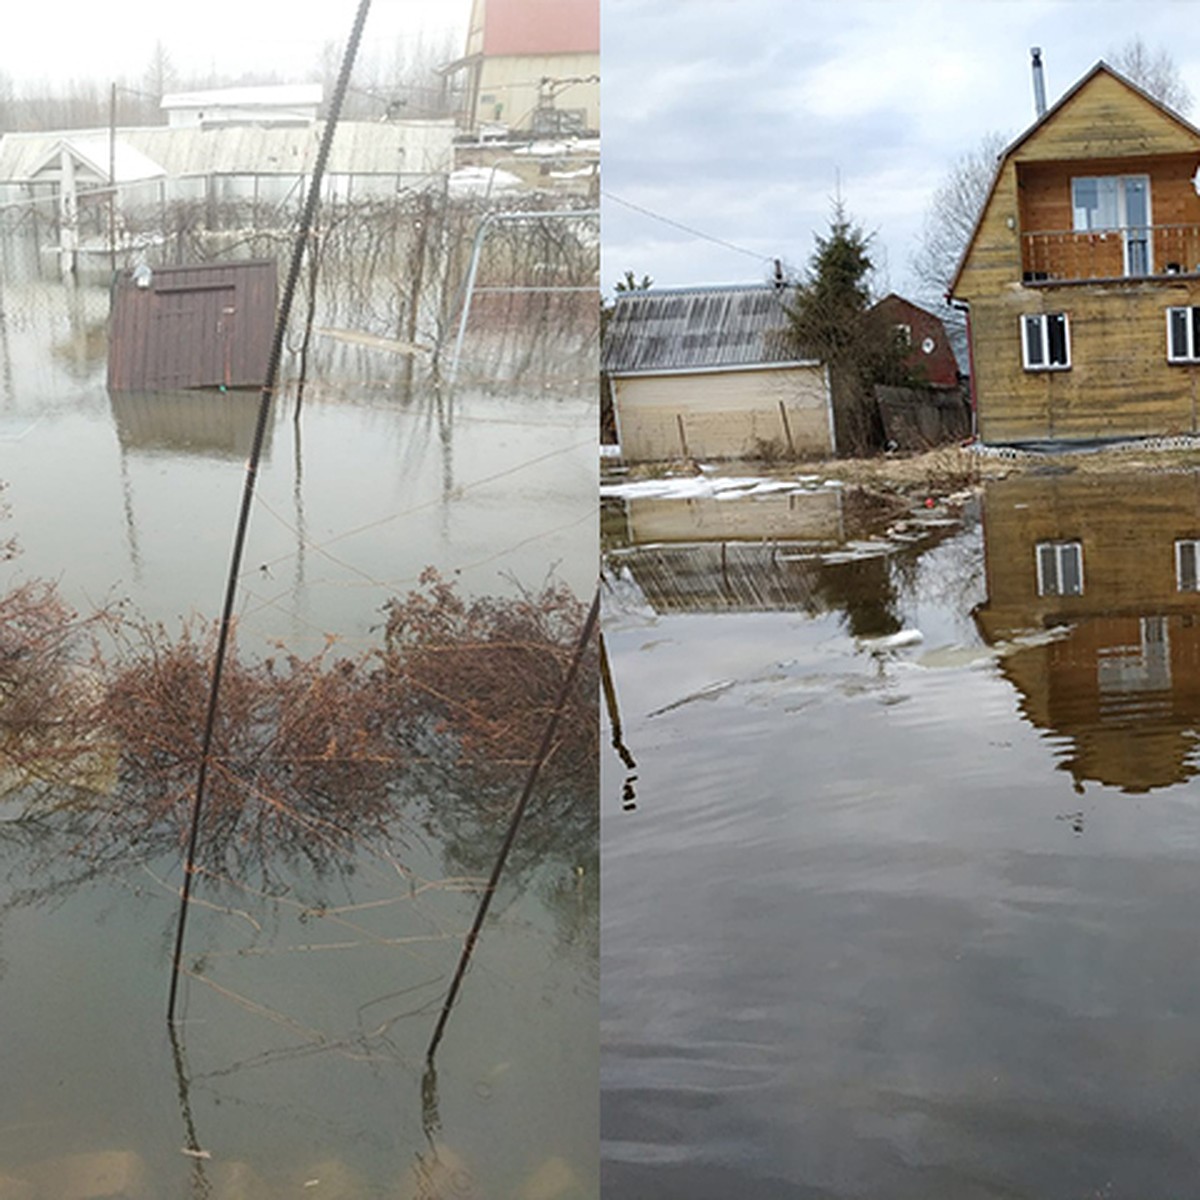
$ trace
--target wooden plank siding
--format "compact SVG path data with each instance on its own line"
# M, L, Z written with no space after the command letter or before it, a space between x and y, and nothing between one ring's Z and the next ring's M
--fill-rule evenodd
M1174 541L1200 538L1200 477L1191 471L1156 474L1154 488L1146 488L1143 478L1081 475L1013 477L987 483L982 514L988 599L976 610L976 619L989 642L1005 641L1020 632L1072 622L1086 614L1187 612L1200 617L1200 593L1182 593L1177 589ZM1082 543L1084 590L1080 596L1038 596L1035 554L1038 542L1076 540Z
M1167 363L1166 308L1200 303L1200 200L1191 180L1200 162L1200 132L1101 64L1007 150L950 294L969 305L977 428L984 442L1108 439L1200 431L1200 387L1195 366ZM1151 226L1162 227L1151 234L1152 265L1148 275L1125 278L1121 233L1073 234L1071 180L1078 176L1149 175ZM1020 316L1041 313L1068 314L1071 364L1068 370L1026 370L1022 356ZM1049 276L1045 280L1026 275L1033 268ZM1039 235L1053 233L1064 237L1039 241ZM1164 274L1170 262L1180 273Z
M1022 695L1021 709L1030 721L1067 742L1059 760L1079 780L1096 780L1133 792L1188 780L1196 773L1197 729L1200 725L1200 592L1179 590L1176 569L1176 540L1200 538L1200 478L1193 472L1159 474L1152 489L1134 477L1058 476L1013 478L989 483L984 494L983 521L987 599L972 613L987 643L1000 645L1030 631L1068 626L1059 640L1025 646L1003 656L1000 669ZM1078 596L1039 595L1036 560L1038 543L1076 540L1081 546L1083 590ZM1153 624L1161 657L1156 678L1146 671L1146 620Z
M1171 305L1200 304L1200 279L1171 285L1107 286L1102 296L1085 289L1027 289L1017 285L1001 295L975 301L971 305L978 434L986 442L1006 443L1050 439L1085 440L1191 433L1200 430L1198 366L1167 363L1165 308ZM1040 312L1066 312L1069 322L1072 368L1065 371L1025 371L1021 358L1020 316Z
M276 301L276 267L273 259L154 269L149 287L138 288L130 271L119 276L114 291L109 343L108 386L113 391L154 392L197 387L260 387L265 379L274 324Z

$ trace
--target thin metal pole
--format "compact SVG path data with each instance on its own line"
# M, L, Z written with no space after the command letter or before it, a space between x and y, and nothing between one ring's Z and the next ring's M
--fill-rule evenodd
M486 230L498 214L487 214L481 221L474 238L466 283L462 308L449 375L449 381L452 385L456 377L461 350L465 336L480 253Z
M538 219L586 218L599 216L599 209L577 209L579 210L523 211L507 213L488 213L482 218L474 239L461 312L448 379L449 383L454 384L465 335L472 299L480 254L487 229L492 222Z
M505 838L497 857L470 930L465 941L450 988L427 1052L426 1061L430 1067L441 1039L499 880L535 784L546 759L584 654L596 625L600 607L600 591L598 585L575 652L521 795L513 811Z
M628 769L635 769L637 765L630 752L623 742L623 733L618 702L604 636L602 632L598 637L602 687L606 702L611 728L611 744Z
M116 201L116 122L117 84L113 81L110 92L109 133L109 169L108 224L110 271L115 277L116 269L115 207Z
M272 396L282 354L284 338L307 241L319 200L321 183L350 74L371 0L360 0L353 27L347 43L306 200L277 317L265 381L261 393L254 438L247 468L220 625L191 819L191 825L174 949L167 1020L174 1021L183 942L195 864L199 828L216 720L221 679L233 621L233 611L250 512Z

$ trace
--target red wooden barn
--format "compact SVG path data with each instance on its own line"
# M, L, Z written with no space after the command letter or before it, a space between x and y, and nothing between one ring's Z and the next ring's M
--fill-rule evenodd
M942 321L935 314L891 292L873 306L873 311L901 331L911 350L904 363L933 388L956 388L959 384L957 361Z

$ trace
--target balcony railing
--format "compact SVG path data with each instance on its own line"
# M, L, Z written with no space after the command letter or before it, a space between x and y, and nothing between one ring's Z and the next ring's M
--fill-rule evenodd
M1154 278L1180 274L1200 274L1200 225L1162 225L1101 231L1030 232L1022 235L1022 268L1024 283L1039 283Z

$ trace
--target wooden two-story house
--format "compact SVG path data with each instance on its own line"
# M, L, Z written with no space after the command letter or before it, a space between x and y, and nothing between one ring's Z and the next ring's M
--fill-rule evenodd
M1200 424L1200 131L1101 61L1001 155L993 185L948 293L952 302L967 306L973 399L979 438L990 444L1099 440L1199 432Z

